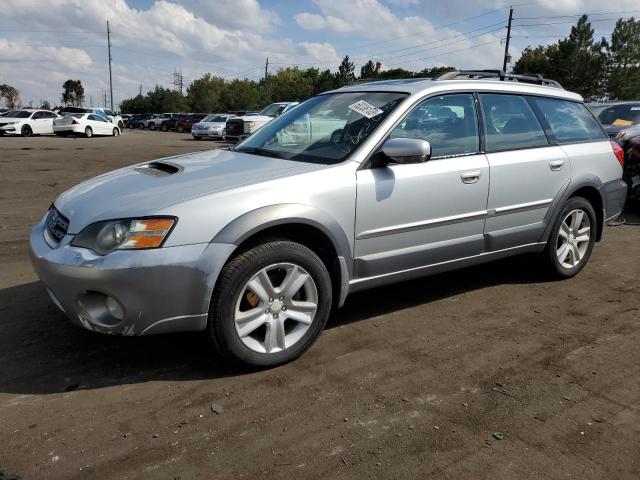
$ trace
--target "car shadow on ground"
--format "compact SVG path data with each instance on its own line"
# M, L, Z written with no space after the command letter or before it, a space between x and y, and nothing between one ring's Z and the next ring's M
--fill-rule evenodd
M80 389L90 389L152 381L183 381L244 375L248 371L228 364L213 354L204 334L178 334L143 337L123 337L98 334L75 327L51 303L41 282L33 282L0 290L0 393L27 394L48 394ZM495 262L360 292L349 296L344 307L335 313L329 321L326 328L334 328L468 292L498 285L548 282L548 278L538 266L536 255L521 255ZM625 212L625 218L640 218L640 208Z
M213 354L204 335L195 333L137 337L108 336L83 330L74 326L52 305L41 282L34 282L0 290L0 366L0 393L29 394L47 394L79 389L89 389L159 380L182 381L242 375L248 372L228 364ZM498 262L357 293L348 298L344 308L335 313L326 328L333 328L473 290L506 283L526 283L546 281L542 274L525 266L533 261L529 255Z

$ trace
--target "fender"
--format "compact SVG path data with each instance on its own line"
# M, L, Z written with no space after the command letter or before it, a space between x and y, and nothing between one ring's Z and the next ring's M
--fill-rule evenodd
M340 271L340 293L338 306L342 306L348 292L349 281L353 276L353 255L351 245L345 232L335 219L322 210L312 206L301 204L280 204L262 207L244 214L227 225L212 239L210 243L218 243L239 245L247 239L263 230L276 226L297 223L311 226L323 232L330 240L338 256Z
M563 190L556 198L549 209L545 218L546 227L540 241L545 243L548 239L555 220L565 202L578 190L585 187L593 187L598 193L603 206L606 205L601 190L604 184L599 177L591 174L585 174L571 179L569 183L563 187ZM598 231L597 240L600 240L604 226L604 222L600 223ZM604 212L601 212L604 220Z

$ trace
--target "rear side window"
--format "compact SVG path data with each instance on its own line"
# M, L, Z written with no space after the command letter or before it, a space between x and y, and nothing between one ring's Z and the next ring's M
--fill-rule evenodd
M495 94L480 94L480 100L482 111L486 142L486 148L487 152L521 148L530 148L549 145L549 143L543 129L531 108L523 97L517 95Z
M606 135L598 123L593 116L583 104L564 100L543 98L532 98L533 101L540 110L548 123L556 140L561 143L608 139Z

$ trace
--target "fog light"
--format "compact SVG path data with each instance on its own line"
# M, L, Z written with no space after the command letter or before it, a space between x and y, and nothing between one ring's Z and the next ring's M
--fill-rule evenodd
M124 310L121 304L115 299L113 297L107 296L105 302L107 308L110 314L115 318L119 320L124 320Z

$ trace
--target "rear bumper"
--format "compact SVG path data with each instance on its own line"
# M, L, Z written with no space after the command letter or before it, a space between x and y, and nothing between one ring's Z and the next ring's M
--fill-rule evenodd
M44 220L33 228L30 238L32 264L40 280L44 283L53 302L78 326L101 333L128 335L144 335L180 331L196 331L205 329L209 304L217 275L235 246L223 244L198 244L137 251L117 251L105 256L98 256L89 250L70 246L73 236L67 235L55 249L46 242L44 234ZM109 308L109 297L116 300L123 312L119 318Z
M605 222L615 219L622 213L627 196L628 186L622 179L619 179L614 181L606 183L600 189L603 201L604 217Z
M84 133L84 130L83 130L81 125L65 125L63 126L54 126L53 128L53 132L56 133Z

